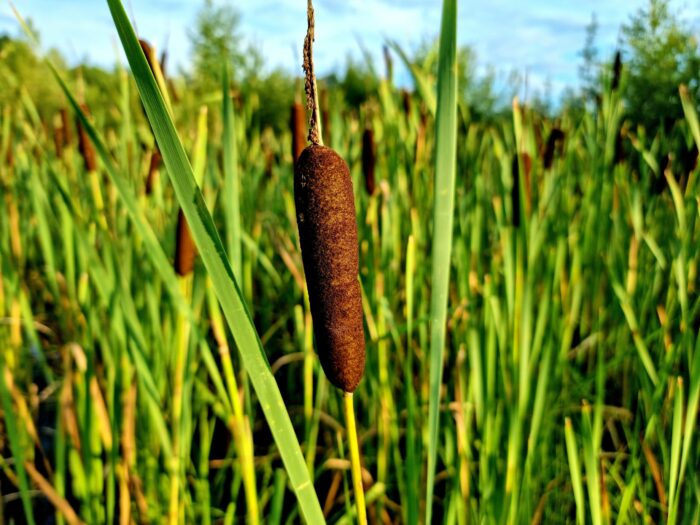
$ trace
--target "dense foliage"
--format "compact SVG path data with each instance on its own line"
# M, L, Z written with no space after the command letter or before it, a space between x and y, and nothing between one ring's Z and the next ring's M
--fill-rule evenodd
M700 393L700 189L697 48L661 1L653 0L626 25L621 70L591 54L587 89L552 115L515 100L504 109L487 78L469 80L471 53L462 50L454 225L433 523L697 523L700 518L700 446L698 420ZM128 72L66 66L54 52L49 55L73 96L88 105L95 134L81 135L87 126L26 40L6 37L0 40L0 73L7 81L0 107L0 523L163 523L298 523L299 510L266 419L216 297L211 276L198 255L192 272L169 269L183 234L181 207ZM402 89L369 66L350 62L346 71L321 83L324 138L350 165L356 200L367 352L366 374L355 393L370 521L418 524L424 515L428 431L431 263L435 160L435 59L430 48L410 56L391 44L388 52L410 67L416 89ZM167 76L172 116L258 333L291 419L318 497L329 523L351 523L353 510L341 397L328 383L316 358L294 211L290 108L300 89L296 80L283 72L261 73L258 67L222 83L215 51L205 45L193 71ZM237 50L210 22L216 17L235 30L235 14L223 15L208 1L200 22L234 64ZM373 130L376 189L369 195L363 180L363 130ZM91 146L99 146L96 167L86 162Z

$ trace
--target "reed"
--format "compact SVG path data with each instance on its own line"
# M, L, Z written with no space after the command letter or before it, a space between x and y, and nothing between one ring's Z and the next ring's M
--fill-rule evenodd
M622 61L621 51L617 50L615 54L612 71L612 75L611 90L616 92L619 88L623 64Z
M97 161L95 149L87 133L80 120L79 119L75 121L78 134L78 148L87 172L92 173L97 171ZM89 109L86 104L81 104L81 108L88 116L90 113ZM64 130L67 129L64 125Z
M561 149L562 144L565 137L564 133L559 127L554 127L550 132L546 143L542 157L543 161L543 166L545 170L551 169L553 164L555 154L557 149Z
M331 148L323 146L315 75L313 63L314 15L312 1L308 0L307 7L308 27L304 45L305 88L310 115L308 139L312 143L302 153L295 165L294 190L297 222L317 350L323 370L331 383L343 391L346 423L351 455L352 476L359 523L364 525L367 521L361 473L361 463L355 421L352 394L358 386L364 373L365 355L362 297L358 276L359 262L356 215L352 182L347 163Z
M292 151L293 161L296 162L300 156L306 145L306 117L303 105L300 102L296 101L292 104L290 116L290 127L292 138Z
M364 372L365 356L361 293L358 278L359 259L356 220L352 182L347 164L334 150L318 144L313 144L304 150L296 165L294 186L297 221L319 359L330 382L345 392L353 392L357 387Z
M186 276L192 273L197 253L197 249L192 237L182 210L179 210L178 215L176 235L176 244L174 268L177 274L181 276Z
M374 194L376 185L375 181L376 147L373 129L368 127L363 131L362 150L362 167L366 190L369 196Z

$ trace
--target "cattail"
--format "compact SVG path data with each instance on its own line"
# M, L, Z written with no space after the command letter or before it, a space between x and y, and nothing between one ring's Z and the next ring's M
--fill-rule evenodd
M317 350L322 367L329 381L343 392L343 403L358 524L367 525L367 520L359 445L357 435L353 402L353 393L362 379L365 365L365 347L361 290L358 278L359 266L358 241L353 185L348 165L335 151L322 145L316 83L313 64L312 45L314 38L314 15L312 0L307 0L307 32L304 44L305 89L307 97L307 107L311 110L308 139L312 143L302 153L295 165L294 188L297 222Z
M194 270L194 262L197 254L196 247L193 240L185 217L181 209L178 214L175 261L174 267L177 274L181 276L189 275Z
M521 152L520 157L523 173L524 195L525 212L529 215L531 210L532 202L531 187L532 159L529 154L525 152Z
M312 144L303 151L296 165L294 187L297 218L304 266L319 357L325 373L332 384L346 392L354 392L362 377L365 363L365 352L361 294L358 278L359 263L356 218L352 182L347 164L334 150L323 146Z
M520 226L520 217L521 213L520 208L520 183L518 159L517 153L512 156L512 176L511 199L512 222L514 227L517 228Z
M299 102L294 102L291 107L290 124L292 139L292 153L294 162L296 162L304 149L306 142L306 117L303 105Z
M65 145L65 131L60 114L56 114L54 118L54 145L57 158L62 158L63 154L63 150Z
M70 120L68 114L67 108L61 108L60 111L60 116L62 125L64 144L68 147L72 142L72 135L70 125Z
M326 138L328 143L331 143L331 138L332 134L331 125L329 105L329 94L327 88L323 87L320 91L321 120L323 132Z
M362 166L364 177L366 190L369 195L373 195L375 190L375 175L376 149L373 130L370 128L366 128L363 134L362 161Z
M139 39L140 44L143 52L147 60L150 70L155 73L155 68L154 70L155 62L157 59L154 51L152 47L149 42L144 39Z
M318 99L312 54L312 44L314 37L314 20L312 2L308 0L307 9L308 27L304 45L305 88L310 115L308 139L312 144L304 149L295 165L294 176L294 188L297 222L318 355L325 373L332 384L350 395L356 389L364 373L365 351L361 293L358 277L359 263L357 229L353 187L348 166L335 151L322 145Z
M385 63L387 79L391 84L393 77L393 62L391 54L387 45L383 45L383 52Z
M401 93L402 97L402 101L404 112L407 117L410 117L412 104L410 91L406 89L402 89Z
M79 152L83 158L86 169L89 172L97 171L97 164L96 155L93 144L90 140L86 131L82 125L81 121L77 118L76 125L78 132L78 138ZM86 115L89 115L89 109L86 104L81 104L81 108Z
M160 66L163 77L167 78L166 69L168 55L167 50L164 49L161 53L159 63L160 61Z
M555 126L551 131L548 137L543 156L543 160L544 170L550 170L553 164L554 156L557 145L563 141L564 137L564 132Z
M162 162L162 156L158 148L156 146L151 153L149 165L149 169L146 181L145 190L146 195L151 195L155 181L155 179Z
M424 104L420 104L419 123L416 137L415 152L415 159L416 165L422 161L425 154L426 144L426 138L428 122L428 118L427 111Z
M14 157L14 153L13 148L11 140L7 148L5 161L9 171L11 172L13 170L15 162Z
M626 133L624 129L620 129L616 136L615 140L614 159L614 164L623 164L626 160L626 154L624 146L624 138Z
M611 86L612 91L618 90L620 81L622 69L622 62L621 51L617 49L615 56L613 66L613 76Z

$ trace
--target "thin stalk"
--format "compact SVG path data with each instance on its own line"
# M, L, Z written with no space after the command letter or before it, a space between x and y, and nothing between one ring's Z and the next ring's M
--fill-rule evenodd
M173 454L171 460L171 474L170 495L168 520L171 525L179 523L180 510L180 480L183 469L180 446L181 423L182 415L184 374L189 342L190 324L185 314L179 313L177 317L176 336L176 354L173 375L172 435ZM191 301L192 289L192 273L180 277L181 290L184 297Z
M434 488L439 432L439 406L445 344L448 294L451 259L456 163L457 115L456 111L457 71L456 54L457 0L444 0L443 5L439 55L436 131L436 146L432 267L430 369L428 464L426 492L426 523L432 523L432 501Z
M359 451L356 427L352 393L344 392L343 395L344 407L351 461L351 470L357 510L358 523L361 525L367 525L366 508L364 490L362 480L362 474Z

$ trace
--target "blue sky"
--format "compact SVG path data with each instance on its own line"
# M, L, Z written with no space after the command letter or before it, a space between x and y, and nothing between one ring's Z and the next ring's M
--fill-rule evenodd
M555 94L578 81L579 52L584 42L586 28L595 12L599 22L598 43L604 53L612 53L619 36L619 29L632 13L647 4L647 0L532 0L528 2L512 0L459 0L459 44L470 44L476 50L480 67L494 66L503 80L512 69L526 75L530 85L537 89L549 81ZM441 1L435 0L314 0L317 25L315 55L317 73L323 74L343 67L348 53L360 58L359 41L372 52L381 68L381 43L389 37L409 49L435 36L439 29ZM58 47L72 64L84 59L99 65L111 65L122 54L105 0L15 0L15 4L23 15L31 18L41 34L43 47ZM305 0L215 0L230 3L241 13L240 30L247 40L262 52L268 67L282 67L290 71L300 70L300 51L306 27ZM203 0L122 0L135 20L139 34L153 42L160 49L167 43L171 60L181 67L187 67L189 54L188 31ZM672 0L671 4L697 31L700 27L700 4L695 0ZM0 0L0 32L18 33L18 27L5 0Z

